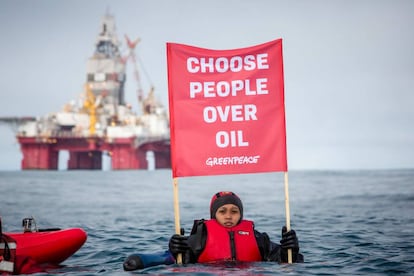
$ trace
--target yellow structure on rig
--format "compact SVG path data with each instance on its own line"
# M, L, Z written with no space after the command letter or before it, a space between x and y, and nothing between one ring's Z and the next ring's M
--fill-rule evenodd
M95 135L96 129L96 121L97 123L96 113L97 105L95 97L91 89L89 84L85 84L85 96L86 96L83 104L84 108L88 114L89 116L89 133L91 136Z

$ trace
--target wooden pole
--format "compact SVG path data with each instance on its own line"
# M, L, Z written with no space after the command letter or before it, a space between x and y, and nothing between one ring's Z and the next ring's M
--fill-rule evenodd
M284 172L284 179L285 197L285 201L286 219L286 225L287 231L289 231L291 230L290 221L290 211L289 200L288 181L288 171ZM288 249L288 263L291 264L292 262L292 250L290 249Z
M176 178L173 178L173 185L174 205L174 209L175 229L175 233L180 235L181 233L180 220L179 205L178 186L178 178L174 177ZM182 264L182 255L178 253L176 261L178 265L179 264Z

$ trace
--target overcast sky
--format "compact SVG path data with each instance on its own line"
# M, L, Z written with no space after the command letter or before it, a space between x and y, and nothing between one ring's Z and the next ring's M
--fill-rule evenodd
M139 71L146 91L152 83L158 98L168 107L165 42L175 42L213 49L228 49L252 46L279 38L283 39L288 156L289 169L359 169L414 168L414 1L408 0L335 1L215 0L70 0L65 1L47 0L28 1L16 0L0 0L0 116L41 116L61 110L64 104L80 97L85 79L86 61L92 55L102 16L108 11L114 15L120 40L126 34L132 38L142 38L136 52L144 67ZM11 127L0 124L0 170L19 170L22 157ZM136 85L129 65L129 81L126 88L127 100L136 108Z

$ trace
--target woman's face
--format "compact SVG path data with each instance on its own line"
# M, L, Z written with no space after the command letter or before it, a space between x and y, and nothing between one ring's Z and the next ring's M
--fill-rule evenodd
M229 228L233 227L238 224L239 221L241 217L241 214L239 209L237 205L231 204L225 204L217 209L215 216L217 221L223 226Z

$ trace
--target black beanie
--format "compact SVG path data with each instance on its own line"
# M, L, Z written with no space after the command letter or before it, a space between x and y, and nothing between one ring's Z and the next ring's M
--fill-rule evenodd
M211 219L215 218L215 215L218 209L222 206L226 204L232 204L236 205L239 209L241 214L240 221L243 217L243 207L242 203L240 199L235 193L227 191L222 191L224 192L219 192L214 195L213 196L211 200L210 207L210 215Z

